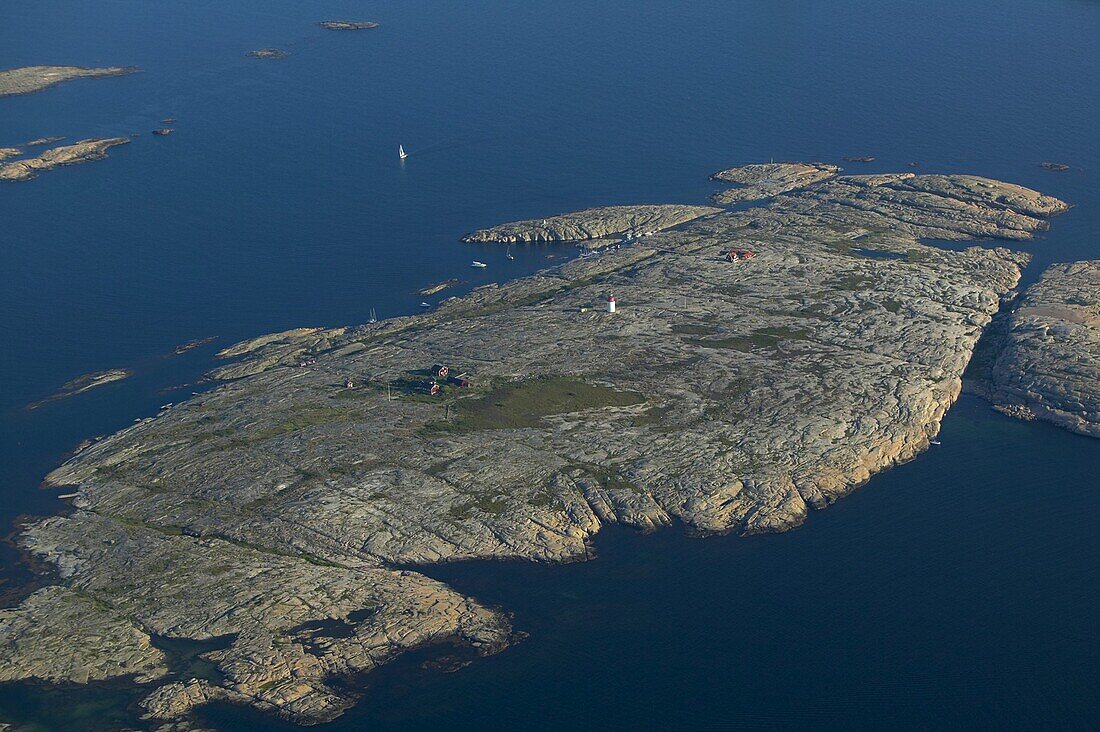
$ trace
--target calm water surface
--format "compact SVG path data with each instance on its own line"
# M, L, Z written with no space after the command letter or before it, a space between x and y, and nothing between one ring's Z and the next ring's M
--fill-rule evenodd
M1048 262L1100 256L1100 3L1080 0L654 2L465 2L260 1L6 0L0 8L0 68L42 63L141 66L140 75L70 83L36 95L0 99L0 147L47 135L142 135L104 161L45 173L39 180L0 187L0 522L60 509L55 493L36 489L41 477L83 438L117 430L190 392L218 345L170 356L178 343L215 334L222 343L291 326L344 324L416 311L425 284L459 276L464 288L527 274L572 253L556 246L518 250L512 262L497 248L459 245L463 232L497 222L603 204L705 200L710 172L739 162L876 155L860 172L902 170L912 160L929 172L973 172L1033 186L1076 204L1043 240L1024 246L1036 256L1030 279ZM600 561L568 568L488 563L428 571L515 613L528 641L453 675L421 672L414 658L374 676L366 702L333 727L347 729L592 725L774 727L960 726L1095 727L1100 724L1097 694L1100 520L1091 507L1100 468L1100 442L998 417L979 402L964 400L945 421L943 447L883 476L792 534L765 538L689 540L672 530L644 538L613 530L599 540ZM0 688L0 716L50 729L110 727L120 700L103 690L38 693ZM81 372L133 367L135 378L29 412L22 408ZM240 709L211 709L206 715L223 730L279 726ZM379 30L335 34L315 27L319 19L380 20ZM276 62L244 58L246 50L285 47L292 56ZM168 116L179 118L171 138L147 134ZM1074 169L1057 175L1037 167L1040 160L1068 161ZM11 585L24 578L8 552L2 577ZM403 166L395 158L398 142L412 154Z

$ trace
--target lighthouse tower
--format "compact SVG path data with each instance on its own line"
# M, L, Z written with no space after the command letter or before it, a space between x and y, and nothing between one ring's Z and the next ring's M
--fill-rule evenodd
M607 313L616 313L616 298L612 293L607 300Z

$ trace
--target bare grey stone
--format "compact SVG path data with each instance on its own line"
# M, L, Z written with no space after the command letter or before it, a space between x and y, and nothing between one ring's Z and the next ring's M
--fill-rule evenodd
M1041 419L1082 434L1100 438L1100 259L1053 265L1026 291L1018 308L1008 316L1004 348L990 370L988 396L998 408L1010 415L1025 419Z
M470 233L462 238L467 242L497 242L506 243L596 240L623 235L635 237L652 234L719 211L714 207L665 204L667 205L635 205L594 208L540 219L531 219L504 224Z

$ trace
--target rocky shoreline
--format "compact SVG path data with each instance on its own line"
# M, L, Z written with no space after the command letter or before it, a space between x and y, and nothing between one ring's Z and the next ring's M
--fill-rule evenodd
M753 209L704 211L627 246L445 301L430 313L348 328L304 328L257 338L220 352L236 360L211 376L234 380L86 448L48 476L53 485L75 486L74 512L30 525L19 542L36 556L57 566L62 579L0 614L0 680L36 678L77 682L133 676L150 687L144 706L151 720L175 720L209 699L230 699L304 723L332 720L356 699L331 679L372 669L410 648L453 641L489 654L505 648L511 635L507 616L403 566L473 558L512 558L555 562L587 559L589 541L607 522L650 530L678 521L697 534L787 531L880 472L925 450L957 395L976 342L1018 280L1028 255L1002 248L940 249L919 239L1029 238L1067 205L1019 186L972 176L844 175L837 168L793 163L729 169L717 177L741 185L729 202L761 200ZM621 206L496 227L496 236L623 234ZM225 646L205 653L224 680L172 680L153 635L205 641L225 637Z

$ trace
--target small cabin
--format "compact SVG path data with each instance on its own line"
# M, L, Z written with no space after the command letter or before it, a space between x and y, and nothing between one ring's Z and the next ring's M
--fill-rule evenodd
M434 375L438 378L444 379L447 378L450 372L450 366L443 364L437 364L432 367L432 371Z
M756 256L756 252L751 250L737 249L729 249L725 255L725 261L733 263L750 259Z

